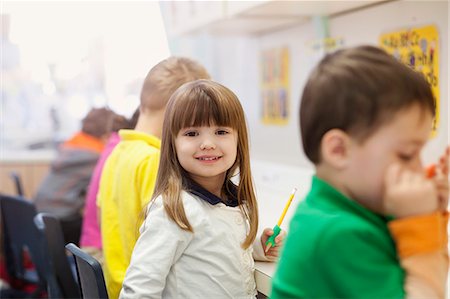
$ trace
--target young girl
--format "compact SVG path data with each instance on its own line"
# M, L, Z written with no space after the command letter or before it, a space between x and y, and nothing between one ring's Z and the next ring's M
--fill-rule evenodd
M126 298L255 298L256 288L254 277L254 258L262 260L274 260L278 255L278 249L284 234L276 237L277 246L269 250L265 256L262 245L274 231L266 229L260 239L255 240L258 226L258 209L253 187L250 169L248 139L244 112L237 97L226 87L208 80L197 80L181 86L172 96L167 106L163 128L160 163L154 194L133 253L130 265L127 271L120 296ZM238 174L240 184L236 185L230 179Z

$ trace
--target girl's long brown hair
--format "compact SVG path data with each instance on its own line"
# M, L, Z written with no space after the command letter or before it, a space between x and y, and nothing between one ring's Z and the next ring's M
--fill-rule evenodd
M258 229L258 210L256 198L254 191L250 167L249 154L248 136L245 118L242 106L234 93L224 86L209 80L199 80L183 84L171 97L166 109L163 127L159 169L152 200L162 195L164 207L168 215L180 228L192 232L193 230L186 216L181 196L181 192L184 188L182 179L188 175L179 163L176 152L175 141L177 135L181 129L186 127L207 126L213 125L230 127L237 131L238 136L237 153L236 161L226 174L225 183L239 170L238 198L239 206L249 222L250 228L242 247L247 248L253 243Z

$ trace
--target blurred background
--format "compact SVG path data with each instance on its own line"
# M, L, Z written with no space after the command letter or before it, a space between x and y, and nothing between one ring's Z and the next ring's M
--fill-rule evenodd
M252 163L257 189L262 205L272 205L266 199L288 195L293 186L299 187L299 198L307 191L312 169L302 152L298 124L298 110L302 88L313 66L326 54L342 47L370 44L383 47L399 59L425 74L433 85L438 115L433 136L424 153L425 163L434 162L449 142L448 68L449 10L448 0L430 1L404 0L380 1L274 1L221 1L75 1L1 1L1 68L0 165L1 169L0 192L14 188L7 176L12 170L20 173L25 183L27 196L32 196L54 156L55 145L79 129L80 120L90 108L107 105L117 112L129 116L137 105L142 81L150 68L160 60L170 55L183 55L197 60L207 68L215 80L227 86L237 94L245 109L250 131ZM269 226L275 219L267 219Z
M169 55L167 40L159 8L158 2L78 2L4 1L2 5L1 23L2 27L2 61L1 138L2 146L13 149L27 147L36 148L50 146L47 142L63 140L78 130L81 118L85 116L91 107L107 105L114 110L129 116L138 104L142 79L150 67Z

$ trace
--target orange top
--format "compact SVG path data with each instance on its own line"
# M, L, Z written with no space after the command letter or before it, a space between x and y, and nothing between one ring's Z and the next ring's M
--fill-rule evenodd
M447 234L448 212L437 212L427 215L421 215L392 221L389 225L389 229L396 243L401 264L406 273L404 285L404 289L406 293L406 298L431 298L442 299L446 298L447 273L449 269L447 243Z
M394 220L389 223L389 229L391 233L396 241L397 248L399 256L403 258L413 255L435 251L447 247L447 237L448 212L435 212L430 214ZM438 232L436 233L429 233L431 232Z
M90 135L82 132L78 132L71 138L62 144L62 147L67 148L82 149L97 152L97 153L101 153L104 147L104 144L100 139Z

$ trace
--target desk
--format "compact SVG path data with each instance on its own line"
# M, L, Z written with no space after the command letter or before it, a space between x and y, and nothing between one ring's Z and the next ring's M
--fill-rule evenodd
M267 296L271 295L270 294L271 288L271 281L276 269L276 263L272 262L255 262L255 278L257 289L259 292Z
M52 150L10 150L0 149L0 193L11 194L16 194L16 189L12 179L10 177L11 172L16 172L21 178L24 189L24 194L26 198L31 199L37 191L42 181L48 172L52 161L56 156L56 151Z

